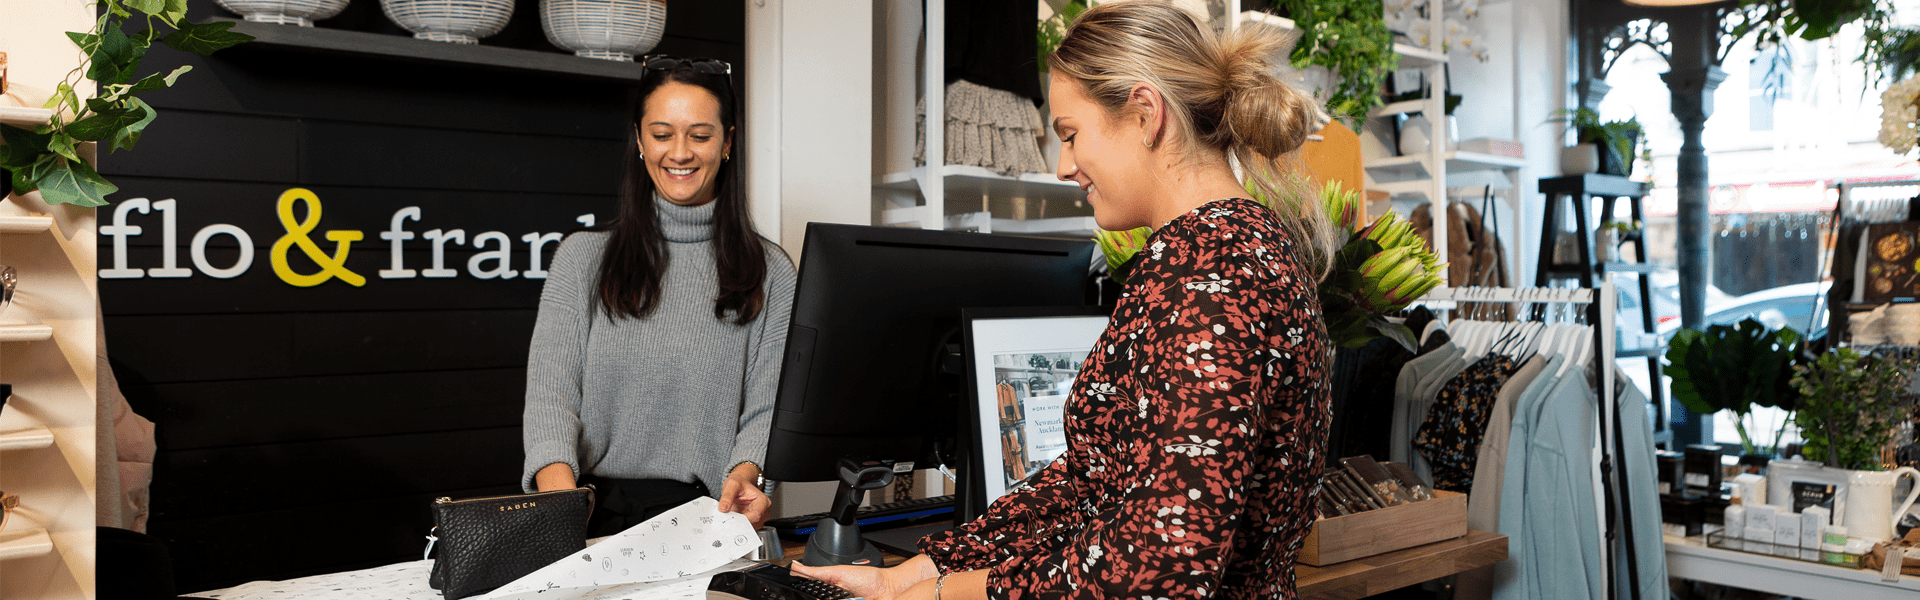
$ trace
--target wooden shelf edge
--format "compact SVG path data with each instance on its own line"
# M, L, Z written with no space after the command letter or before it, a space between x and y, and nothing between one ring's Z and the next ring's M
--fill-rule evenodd
M53 331L51 325L37 324L9 324L0 326L0 342L21 342L46 340L51 338Z
M50 537L44 529L34 529L23 535L4 541L0 541L0 560L7 560L45 555L53 552L54 548Z
M577 57L570 54L481 45L468 45L428 41L406 36L334 29L259 23L230 18L215 17L209 20L235 23L231 31L254 36L255 40L238 48L280 48L333 54L352 55L438 64L452 64L492 70L525 71L636 83L644 77L646 69L634 63Z
M36 233L51 230L53 220L51 216L0 216L0 233Z
M50 429L43 427L10 432L0 433L0 451L32 449L51 447L54 441L54 437Z

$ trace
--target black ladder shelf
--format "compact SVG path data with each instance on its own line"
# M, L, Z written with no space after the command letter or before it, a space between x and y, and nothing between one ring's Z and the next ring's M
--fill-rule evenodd
M1634 241L1634 263L1615 262L1597 263L1594 259L1593 245L1596 228L1588 225L1587 200L1600 199L1599 225L1614 223L1614 199L1629 198L1631 220L1644 223L1643 204L1649 185L1620 176L1590 173L1540 179L1537 188L1547 199L1542 221L1543 226L1535 285L1543 288L1555 280L1577 280L1582 288L1595 288L1596 276L1611 273L1633 273L1638 281L1640 317L1645 332L1656 333L1655 318L1650 309L1652 303L1650 276L1655 270L1647 261L1644 230L1637 230L1624 236L1621 241ZM1642 351L1619 353L1620 357L1644 357L1652 383L1649 398L1655 409L1653 438L1656 444L1671 448L1673 439L1659 364L1665 347L1656 335L1654 345ZM1553 256L1555 241L1565 231L1560 211L1564 205L1574 220L1574 237L1578 242L1578 263L1554 263Z

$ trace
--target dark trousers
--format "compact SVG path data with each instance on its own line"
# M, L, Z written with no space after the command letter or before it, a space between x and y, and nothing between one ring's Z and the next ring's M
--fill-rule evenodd
M595 507L588 526L588 538L594 538L617 534L664 512L696 498L709 495L708 489L703 484L661 479L614 479L588 475L582 479L595 487Z

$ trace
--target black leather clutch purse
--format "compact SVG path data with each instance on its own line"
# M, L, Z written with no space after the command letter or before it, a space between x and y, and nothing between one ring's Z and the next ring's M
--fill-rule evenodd
M457 500L441 497L431 505L436 527L430 538L439 551L428 579L431 587L441 591L447 600L453 600L486 593L584 548L587 526L595 502L592 488L581 488L524 495L499 496Z

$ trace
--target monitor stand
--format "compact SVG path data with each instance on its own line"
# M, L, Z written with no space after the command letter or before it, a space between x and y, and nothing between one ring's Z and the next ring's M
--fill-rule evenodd
M879 567L883 565L880 550L863 539L855 515L868 490L883 488L893 481L892 461L865 460L849 457L840 459L838 466L840 481L832 507L825 518L820 519L813 534L810 534L801 563L811 566L857 565Z

